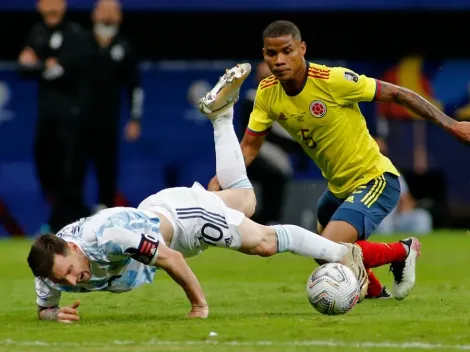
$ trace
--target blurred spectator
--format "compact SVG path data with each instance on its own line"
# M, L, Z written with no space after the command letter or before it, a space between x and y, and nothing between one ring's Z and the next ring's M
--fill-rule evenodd
M445 227L449 219L446 196L447 190L444 170L435 162L435 158L429 153L428 144L428 135L431 127L428 122L418 117L413 111L393 103L381 102L378 106L377 136L382 138L378 142L381 152L388 156L406 176L406 180L413 192L415 198L410 204L419 208L416 204L421 205L426 208L424 212L432 218L432 227ZM443 104L437 99L433 85L433 79L440 71L440 66L425 59L421 54L411 54L402 58L394 65L386 70L383 76L383 80L411 89L419 94L439 109L443 109ZM400 221L406 221L401 216Z
M289 156L289 152L298 151L299 146L284 129L275 122L263 145L260 150L258 157L254 160L247 170L250 180L257 182L261 192L261 197L259 197L259 205L252 219L257 222L264 224L278 223L280 220L285 190L293 171ZM241 103L241 120L243 128L246 128L253 106L256 93L256 89L252 89L247 91L245 99ZM271 75L268 67L265 62L260 62L256 69L256 78L258 83L263 79Z
M92 15L93 25L92 35L90 37L92 48L91 89L91 112L87 121L88 155L92 160L97 177L99 193L98 198L99 205L95 206L95 211L108 207L114 206L115 202L117 184L118 164L119 127L121 107L122 87L126 88L128 92L131 118L125 128L125 138L129 141L134 141L140 137L140 120L142 115L143 91L140 87L138 65L136 55L129 41L120 31L122 16L120 4L117 0L98 0Z
M385 234L402 233L425 234L432 232L432 218L430 214L427 210L419 208L416 201L409 191L408 186L403 176L400 176L401 195L397 206L381 223L375 232Z
M431 232L433 228L432 221L432 217L428 210L419 208L416 200L409 191L408 185L403 175L399 177L401 190L400 197L397 207L383 220L376 230L376 233L388 234L401 233L427 234ZM388 134L387 123L383 118L379 118L377 122L375 139L380 149L381 153L388 156L388 149L385 141Z
M86 103L86 76L85 66L86 44L84 33L79 25L65 19L66 5L65 0L38 0L37 7L43 19L32 28L24 48L19 56L20 72L23 76L38 79L38 116L34 148L37 173L43 194L53 207L46 227L41 232L56 231L68 223L88 214L82 200L83 175L81 173L84 161L79 144L86 142L83 136L82 120Z

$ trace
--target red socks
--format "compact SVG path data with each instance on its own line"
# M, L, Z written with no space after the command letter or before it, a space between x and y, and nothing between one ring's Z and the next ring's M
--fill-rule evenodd
M377 267L394 262L399 262L405 260L407 256L407 251L404 246L401 242L389 243L391 244L383 243L374 243L362 240L356 242L357 245L360 246L363 252L363 260L365 268L372 268Z
M382 291L382 285L379 280L372 271L373 270L368 269L367 271L369 280L369 284L367 293L367 297L374 298L374 297L378 297L381 295Z

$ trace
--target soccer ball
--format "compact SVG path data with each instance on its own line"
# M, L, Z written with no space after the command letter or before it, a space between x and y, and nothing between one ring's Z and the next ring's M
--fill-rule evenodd
M340 315L345 314L351 310L358 301L360 293L358 281L352 271L344 265L337 263L327 263L317 268L310 276L307 283L307 294L310 304L319 312L325 315Z

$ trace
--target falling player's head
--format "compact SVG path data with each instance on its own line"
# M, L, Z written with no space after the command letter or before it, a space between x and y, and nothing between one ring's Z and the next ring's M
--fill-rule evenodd
M271 71L279 80L290 80L294 78L301 69L304 62L304 57L306 50L306 44L302 40L300 30L294 23L287 21L275 21L268 25L264 31L262 36L263 42L263 56Z
M37 4L37 8L44 20L47 26L51 27L55 27L61 23L65 13L66 9L66 0L38 0Z
M27 259L34 276L49 279L54 282L60 284L73 286L80 282L88 281L91 277L88 261L76 244L64 240L52 234L42 235L36 239L31 248Z

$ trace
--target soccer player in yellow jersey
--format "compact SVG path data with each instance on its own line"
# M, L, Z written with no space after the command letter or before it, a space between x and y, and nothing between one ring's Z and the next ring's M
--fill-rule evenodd
M403 299L408 295L415 282L415 265L420 249L420 242L414 237L392 244L374 243L365 241L390 211L396 206L400 194L399 173L390 160L379 152L378 146L369 133L358 103L376 100L395 102L412 110L422 117L438 124L447 131L466 143L470 142L470 123L454 121L417 94L407 89L358 74L344 67L330 67L309 63L305 60L306 46L296 25L287 21L277 21L270 24L263 33L263 56L273 75L263 80L259 85L253 110L241 146L246 166L254 160L273 122L277 121L303 148L321 170L328 183L328 188L318 201L318 232L332 241L356 243L362 248L364 263L368 269L390 263L394 278L393 294L396 299ZM382 297L382 286L370 270L368 297ZM216 177L209 183L209 190L216 190L220 188Z

